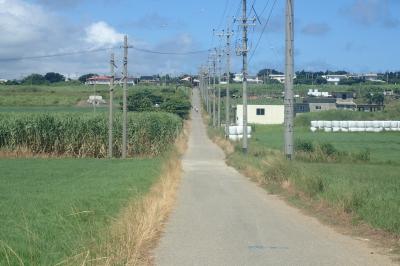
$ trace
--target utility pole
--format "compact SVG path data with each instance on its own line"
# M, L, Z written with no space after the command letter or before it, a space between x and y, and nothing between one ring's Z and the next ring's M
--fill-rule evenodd
M213 56L213 86L212 90L213 96L213 127L216 127L216 96L215 98L216 90L216 56Z
M124 54L123 65L124 69L123 71L124 75L123 94L123 120L122 149L122 158L125 159L127 155L127 89L128 69L128 39L126 34L124 37Z
M232 36L232 32L230 31L229 22L228 25L226 33L223 30L221 34L217 34L222 37L225 36L226 38L226 46L225 50L226 54L226 73L227 77L226 82L227 82L226 87L225 109L225 133L226 137L229 137L230 114L230 62L230 55L231 57L230 50L230 37Z
M221 125L221 92L222 68L222 61L221 59L222 55L222 51L219 51L218 54L218 75L219 73L218 82L218 109L217 124L219 128Z
M243 31L242 32L242 47L240 51L242 56L243 70L243 97L242 95L243 101L243 145L242 147L243 153L247 154L248 150L248 143L247 120L247 83L248 67L247 56L248 52L247 45L248 40L247 33L248 26L254 25L252 24L248 24L247 13L247 0L242 0L242 19L241 17Z
M114 70L115 62L114 57L114 53L111 53L110 64L110 72L111 76L110 83L110 91L109 110L109 140L108 147L109 145L108 153L108 157L111 158L113 157L113 99L114 81L115 75Z
M293 55L294 51L294 36L293 27L294 29L293 20L293 0L286 0L286 37L285 76L284 110L285 108L284 117L284 146L285 156L287 160L292 160L294 157L293 132L294 128L293 119L294 113L293 90L293 83L294 61Z

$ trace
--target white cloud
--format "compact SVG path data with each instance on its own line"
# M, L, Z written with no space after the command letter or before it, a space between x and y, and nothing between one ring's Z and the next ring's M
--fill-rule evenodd
M123 42L124 35L120 33L119 33L113 28L103 21L99 21L88 26L85 30L86 34L85 41L95 47L104 47L117 44Z

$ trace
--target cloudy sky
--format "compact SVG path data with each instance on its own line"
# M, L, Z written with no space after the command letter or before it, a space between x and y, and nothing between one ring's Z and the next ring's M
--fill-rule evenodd
M121 46L124 34L128 35L129 43L136 47L164 52L184 52L204 50L220 45L219 38L212 35L212 29L221 30L232 22L232 17L238 14L240 0L209 0L195 1L173 0L148 0L144 1L120 0L0 0L0 78L18 78L33 72L38 73L54 71L73 76L91 72L105 73L109 70L108 62L111 51L115 52L119 67L122 53ZM400 0L338 0L332 1L310 0L295 0L295 62L297 70L310 70L343 69L354 72L373 72L391 70L400 70ZM248 0L249 6L253 3L255 12L249 7L251 16L257 15L260 21L249 31L250 53L255 53L250 62L250 73L256 73L259 69L267 67L282 70L284 59L284 0L263 0ZM207 62L207 53L192 55L161 55L145 53L129 49L129 73L133 75L160 73L178 74L183 73L195 73L200 65ZM37 59L20 59L26 57L78 52L111 47L115 49L89 53ZM233 25L236 36L233 36L233 46L240 42L240 34L237 25ZM233 62L233 69L238 72L241 68L239 57L235 56ZM269 22L262 36L264 24L270 15ZM255 48L260 37L259 46Z

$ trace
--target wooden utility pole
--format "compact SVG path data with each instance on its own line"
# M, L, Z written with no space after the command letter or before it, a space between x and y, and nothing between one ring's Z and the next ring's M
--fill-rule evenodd
M284 110L285 108L284 117L284 150L286 159L291 160L294 158L294 145L293 138L294 126L293 122L294 118L294 111L293 88L294 66L294 36L293 27L294 29L293 20L294 15L293 10L293 0L286 0L286 40L285 73L285 81L284 104Z
M110 79L110 90L109 109L109 135L108 148L109 146L108 153L108 157L111 158L113 157L113 99L114 81L115 75L114 71L115 61L114 57L114 53L111 54L110 63L110 72L111 76Z
M126 34L124 37L124 47L123 72L124 77L123 92L123 123L122 142L122 158L125 159L127 155L127 94L128 64L128 39Z

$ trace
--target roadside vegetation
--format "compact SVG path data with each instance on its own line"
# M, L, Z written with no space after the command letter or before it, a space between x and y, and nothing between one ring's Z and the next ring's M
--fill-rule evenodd
M214 140L224 148L228 155L227 159L228 163L267 187L271 192L284 194L293 202L300 205L311 205L313 210L318 212L322 209L329 210L325 215L336 213L330 217L334 223L340 222L344 214L351 218L349 223L358 225L367 224L371 227L388 233L395 238L400 236L400 198L399 194L400 182L399 176L400 168L399 156L400 152L400 145L398 132L369 133L330 133L320 132L312 133L309 129L309 120L330 119L338 120L343 119L355 120L367 117L366 113L334 111L334 112L309 113L298 116L295 121L296 160L292 162L285 161L282 153L283 141L283 126L274 126L254 125L248 155L243 155L241 151L241 143L230 142L225 140L222 131L210 128L209 133ZM400 108L398 104L394 104L387 113L378 113L371 115L370 119L389 119L397 116Z
M137 86L128 88L130 99L135 100L135 91L148 91L164 100L159 107L154 105L145 110L128 110L128 160L106 160L108 141L108 105L93 107L85 102L91 94L101 95L107 102L109 86L88 86L73 82L48 82L37 84L28 81L21 84L0 85L0 202L1 213L0 218L0 265L141 265L150 263L149 248L153 246L172 205L181 170L180 155L184 149L185 138L182 134L190 108L189 92L186 87ZM120 157L122 126L119 104L122 99L122 89L117 86L114 92L115 99L114 132L114 157Z

